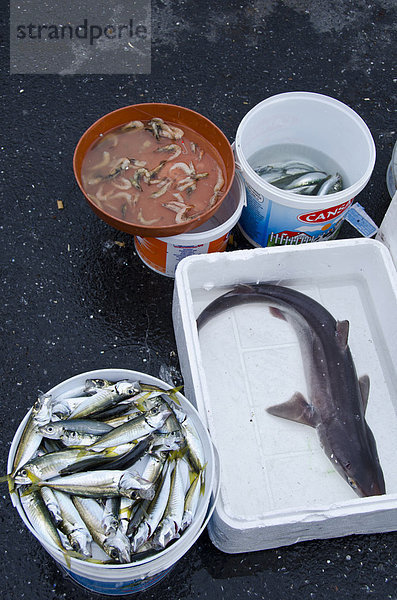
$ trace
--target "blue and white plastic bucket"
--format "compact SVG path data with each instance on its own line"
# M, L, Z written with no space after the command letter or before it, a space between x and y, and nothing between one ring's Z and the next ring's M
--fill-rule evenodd
M207 429L196 409L181 393L176 394L182 408L190 418L202 442L206 463L205 489L200 498L195 517L191 524L175 542L155 555L142 560L126 564L98 564L71 557L66 560L61 550L40 538L25 514L18 495L15 491L11 493L11 500L29 531L35 536L45 549L72 579L87 589L101 594L118 596L131 594L145 590L162 580L196 541L205 528L213 512L219 493L219 460ZM112 380L131 379L158 386L169 390L170 386L156 378L139 372L122 369L102 369L79 374L57 385L48 392L54 396L65 394L77 396L83 388L86 379L97 378ZM12 472L14 458L21 436L30 413L30 410L21 423L13 439L8 458L8 473Z
M303 243L336 238L344 217L355 197L366 185L372 173L375 162L375 145L368 127L357 113L341 102L325 95L307 92L291 92L273 96L261 102L248 112L241 122L237 130L234 150L237 166L244 178L247 195L247 204L243 209L239 224L242 234L255 246L268 246ZM342 168L347 186L342 191L324 196L304 196L273 186L260 177L248 162L253 155L265 147L276 146L282 144L295 144L308 147L328 157Z

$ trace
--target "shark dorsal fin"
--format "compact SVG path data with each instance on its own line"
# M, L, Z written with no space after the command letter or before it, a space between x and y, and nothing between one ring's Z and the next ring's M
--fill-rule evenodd
M276 416L308 425L312 427L316 427L319 421L317 412L312 405L311 406L300 392L296 392L289 400L281 404L267 408L267 412L275 416Z
M364 413L365 413L367 407L369 394L370 384L370 380L368 375L364 375L359 378L359 384L360 388L363 407Z
M276 307L271 306L269 309L272 316L281 320L287 321L286 320L286 318L284 314L281 310Z
M348 343L349 327L349 321L345 320L341 321L337 321L336 324L336 330L335 332L336 338L341 347L344 348L346 347Z

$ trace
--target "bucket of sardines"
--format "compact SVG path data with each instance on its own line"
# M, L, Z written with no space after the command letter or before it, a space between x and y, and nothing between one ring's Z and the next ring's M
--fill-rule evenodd
M235 166L232 148L224 133L213 123L201 114L183 107L161 103L146 103L121 108L103 116L87 129L76 146L73 162L74 172L77 182L87 201L95 213L109 225L131 234L146 237L164 237L191 231L207 221L219 208L226 196L233 182Z
M218 477L213 445L206 428L196 410L178 390L149 375L124 369L105 369L84 373L66 380L40 396L21 423L13 439L8 460L8 478L12 501L27 527L49 553L76 582L93 591L111 595L129 594L146 589L161 580L193 544L206 526L216 500L215 488Z

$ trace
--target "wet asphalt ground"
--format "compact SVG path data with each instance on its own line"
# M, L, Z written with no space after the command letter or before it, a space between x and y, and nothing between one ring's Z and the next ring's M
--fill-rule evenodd
M45 391L72 375L95 368L122 367L145 372L179 385L181 379L171 317L173 281L149 270L136 255L131 237L108 226L93 214L75 183L72 168L72 153L82 133L99 117L121 106L144 102L170 102L194 109L213 120L232 142L239 123L248 110L268 96L287 91L304 90L328 94L350 105L367 122L376 143L377 159L371 180L358 199L379 226L390 200L384 179L396 136L396 5L394 0L335 0L305 0L227 2L152 0L152 66L151 75L9 75L8 18L5 2L1 9L1 144L1 288L0 471L5 474L7 454L16 428L40 390ZM205 532L165 579L149 591L136 594L137 600L193 600L206 598L294 600L397 599L397 533L366 535L302 543L290 547L230 556L215 549ZM26 529L13 507L3 483L0 516L0 597L9 600L72 600L99 597L74 586ZM343 225L342 238L357 235L349 225ZM234 247L249 247L236 231Z

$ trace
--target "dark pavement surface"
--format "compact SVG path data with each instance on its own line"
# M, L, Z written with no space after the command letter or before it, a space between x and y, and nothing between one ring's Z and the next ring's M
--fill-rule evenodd
M147 269L135 253L132 238L107 226L92 213L75 183L72 168L72 154L80 136L91 123L109 111L130 104L155 101L175 103L199 111L218 125L232 142L239 122L249 109L268 96L287 91L302 90L325 93L350 105L367 122L376 143L377 158L372 178L358 199L379 226L390 200L384 179L396 137L395 107L396 103L396 5L394 0L305 0L224 2L153 0L152 74L148 75L74 75L68 76L8 75L8 21L6 3L1 2L1 93L2 125L0 130L1 232L1 312L0 473L5 473L8 450L16 428L37 395L74 374L96 368L125 367L181 383L171 316L173 281ZM289 547L241 555L226 555L215 549L205 532L167 578L150 590L135 595L138 600L190 600L206 598L313 599L397 599L397 533L391 533L308 542ZM2 485L0 515L0 590L2 599L54 600L98 597L73 585L25 528ZM340 236L348 238L357 234L346 224ZM234 238L238 247L248 247L237 232ZM57 200L63 200L64 210L57 210Z

